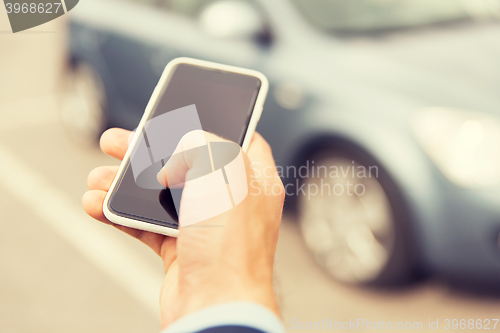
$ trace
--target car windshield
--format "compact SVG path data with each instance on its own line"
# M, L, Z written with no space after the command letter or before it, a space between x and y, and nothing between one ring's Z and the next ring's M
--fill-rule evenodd
M481 19L496 18L500 17L500 0L292 0L303 14L316 25L325 30L343 32L362 32L414 27L468 18Z

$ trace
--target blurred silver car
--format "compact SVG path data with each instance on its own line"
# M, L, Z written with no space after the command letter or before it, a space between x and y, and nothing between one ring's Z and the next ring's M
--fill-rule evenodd
M174 57L187 56L256 69L268 75L271 89L258 130L270 142L287 190L287 208L296 214L306 243L317 262L334 278L350 284L392 284L410 280L418 273L430 272L457 279L500 283L500 124L498 118L500 107L500 2L495 0L130 0L85 0L74 10L71 19L68 78L62 112L65 122L75 137L93 140L105 127L118 126L131 129L136 126L164 66Z

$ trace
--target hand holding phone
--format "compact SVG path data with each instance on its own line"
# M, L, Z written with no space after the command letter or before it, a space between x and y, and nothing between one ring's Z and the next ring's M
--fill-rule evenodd
M284 198L284 189L275 167L270 147L260 135L254 133L267 92L267 79L260 73L227 66L186 59L179 59L170 64L165 71L129 147L130 130L112 129L104 133L101 139L101 148L107 154L123 161L120 167L100 167L91 172L88 179L89 191L83 196L83 205L86 212L95 219L108 223L137 238L153 249L162 258L166 275L160 295L160 306L163 328L182 316L215 304L233 301L247 301L261 304L279 315L273 288L273 264ZM185 187L188 202L195 202L200 190L186 186L186 180L195 180L207 176L205 144L196 144L179 152L177 147L194 142L183 135L178 142L169 142L175 149L169 158L155 166L154 147L148 135L148 121L176 110L182 117L193 112L191 105L195 105L202 128L213 134L202 132L210 160L209 176L223 170L226 183L215 182L220 189L226 186L232 198L232 208L182 228L182 219L189 215L177 210L173 202L171 193L178 185ZM249 191L244 196L231 189L233 169L225 166L217 166L217 148L212 142L233 142L243 146L235 150L222 150L230 155L226 162L234 166L239 155L245 171L243 182ZM151 163L140 164L139 173L133 174L133 153L142 145L145 153L151 157ZM146 171L147 178L139 179ZM266 190L269 186L274 190L270 193Z
M270 147L257 132L253 137L246 154L242 154L245 165L249 170L248 183L250 191L247 197L238 205L232 209L201 223L215 227L192 227L180 228L178 238L171 237L114 224L119 229L139 239L154 250L163 260L166 275L160 297L160 307L163 327L183 316L214 304L232 301L248 301L260 304L279 314L273 290L273 264L280 223L284 197L284 189L275 167ZM90 190L83 197L84 210L92 217L106 223L110 223L103 214L103 203L110 186L118 171L117 167L100 167L90 173L88 181ZM124 159L128 146L128 139L131 132L119 129L110 129L101 137L101 148L107 154L119 159ZM190 167L180 166L184 173L189 172ZM266 191L266 187L275 189L271 192Z

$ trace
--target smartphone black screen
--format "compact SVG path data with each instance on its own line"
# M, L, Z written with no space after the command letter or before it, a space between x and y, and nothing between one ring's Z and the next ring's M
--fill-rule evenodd
M173 69L149 119L180 108L195 104L201 124L203 130L213 133L241 145L251 117L262 82L256 77L186 64L179 64ZM130 162L127 160L127 167L110 198L108 205L109 210L117 215L160 225L177 228L177 216L173 203L172 194L169 189L145 189L138 186L135 181Z

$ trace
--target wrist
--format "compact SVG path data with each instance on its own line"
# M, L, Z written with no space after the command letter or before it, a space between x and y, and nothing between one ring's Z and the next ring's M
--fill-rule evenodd
M180 288L180 296L181 304L179 304L179 317L192 313L213 305L229 302L243 301L257 303L267 308L273 312L280 318L280 315L271 281L267 282L242 282L240 279L237 284L232 281L218 279L215 281L205 281L201 283L190 284Z

